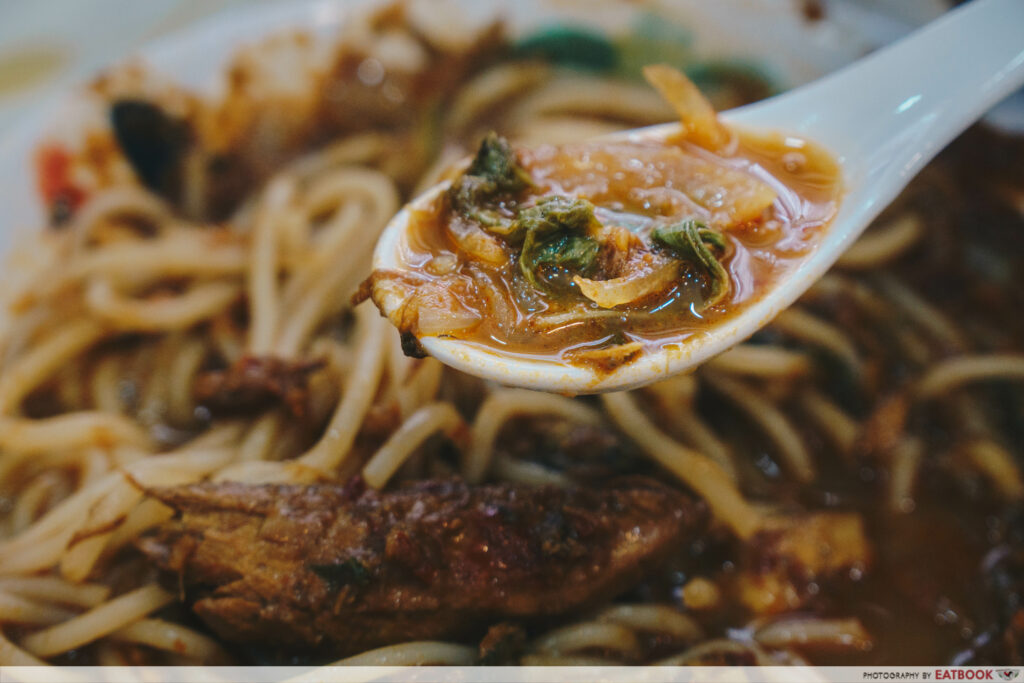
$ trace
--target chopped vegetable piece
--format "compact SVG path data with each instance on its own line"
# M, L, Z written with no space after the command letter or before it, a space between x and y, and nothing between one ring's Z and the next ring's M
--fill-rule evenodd
M611 308L641 300L670 286L679 277L679 261L660 261L645 253L641 261L631 267L627 275L606 280L591 280L577 275L573 279L583 294L603 308Z
M406 309L410 316L414 316L416 329L422 334L442 334L448 332L469 329L479 324L481 316L478 312L466 308L460 301L460 285L464 286L464 282L459 282L447 288L431 282L420 286Z
M479 222L452 220L451 238L470 259L500 266L508 262L509 258L496 234L506 237L513 227L512 221L508 221L503 228L499 221L492 225L480 225Z
M500 195L511 195L533 186L529 174L519 163L509 142L492 131L482 141L475 157L466 172L455 181L449 191L451 204L456 211L489 227L500 228L508 225L511 221L485 206Z
M729 291L729 274L712 249L724 254L728 242L721 233L708 227L701 221L689 219L672 225L656 228L652 233L652 240L670 249L683 260L698 263L707 271L710 293L703 303L704 308L717 305Z
M518 222L526 233L532 232L540 234L549 234L561 229L576 231L583 231L595 226L594 207L588 200L556 196L545 198L532 207L523 210L518 218Z
M686 132L686 138L703 147L713 150L720 148L729 140L729 134L718 121L715 110L692 81L677 70L665 64L656 64L645 67L643 72L646 79L675 109Z
M578 272L584 272L590 269L596 259L599 249L597 241L585 234L600 227L594 215L594 206L586 200L555 196L542 199L537 205L523 210L516 221L512 236L523 235L524 242L519 261L520 269L527 281L534 287L542 287L536 275L536 269L543 264L555 265L572 268L573 264L580 266ZM552 239L544 239L553 235Z
M699 255L695 249L694 244L704 242L720 250L726 250L727 242L724 236L719 231L711 229L702 221L695 219L688 219L682 222L656 228L652 233L652 238L658 243L682 253L691 250L694 256L699 258Z
M538 266L550 265L567 269L577 273L587 274L593 267L600 249L599 243L594 239L589 237L576 235L560 235L543 243L534 253L532 266L535 271Z
M494 184L498 191L511 193L525 189L533 184L527 172L519 163L509 142L492 131L482 140L476 156L467 171L467 175L479 177Z

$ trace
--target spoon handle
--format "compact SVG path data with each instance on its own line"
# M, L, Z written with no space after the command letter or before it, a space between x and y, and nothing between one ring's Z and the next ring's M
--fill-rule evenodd
M892 45L879 50L852 65L815 82L772 99L728 113L725 117L732 123L775 128L814 139L831 150L843 165L848 182L858 186L864 183L887 188L875 198L884 207L933 156L988 109L1024 84L1024 0L975 0L948 13Z

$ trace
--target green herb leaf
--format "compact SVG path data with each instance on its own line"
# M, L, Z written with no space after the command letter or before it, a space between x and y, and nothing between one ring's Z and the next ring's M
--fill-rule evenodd
M543 199L534 206L522 210L517 218L520 229L527 233L536 233L538 237L560 231L584 232L598 224L594 215L594 206L588 200L559 196L551 196Z
M536 248L531 250L531 254L527 268L523 272L532 285L537 286L536 270L542 266L551 266L563 268L574 273L586 276L592 271L600 250L600 244L594 239L587 236L562 234L543 242Z
M539 265L548 264L566 268L585 276L593 266L600 249L599 243L591 237L578 235L561 235L544 242L536 252L535 263Z
M526 279L532 286L540 288L541 284L537 276L537 269L542 265L555 265L583 274L589 271L595 263L600 247L597 241L589 236L590 232L600 226L594 215L594 206L587 200L558 196L543 199L534 206L521 211L515 222L514 231L525 236L519 261L520 269Z
M332 591L337 591L347 586L366 586L370 581L370 571L366 566L353 557L340 563L330 564L312 564L307 567L326 582Z
M675 224L659 227L652 232L653 241L666 247L682 260L691 262L703 267L707 274L709 282L709 295L703 303L703 308L714 306L725 297L729 289L729 278L728 273L715 252L724 253L727 246L727 240L721 232L710 228L700 220L689 219Z
M596 71L607 71L615 68L618 62L617 48L601 34L574 26L553 26L541 30L534 34L525 38L516 45L516 52L520 57L540 59L553 64Z
M533 185L528 172L520 165L509 142L492 131L482 141L476 155L467 170L453 182L448 195L452 207L461 214L477 221L493 232L504 235L511 229L512 221L487 206L499 196L515 194Z
M478 177L493 184L497 191L511 193L525 189L532 185L532 179L525 169L519 164L514 151L508 141L492 131L483 139L471 165L466 171L466 175Z

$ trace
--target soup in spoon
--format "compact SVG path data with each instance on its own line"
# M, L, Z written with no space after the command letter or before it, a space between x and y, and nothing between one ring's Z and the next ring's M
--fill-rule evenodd
M689 80L668 66L650 66L644 75L678 110L682 124L676 136L654 139L641 133L570 145L519 148L493 133L485 138L473 158L428 205L413 208L396 268L375 271L364 289L402 333L407 353L421 352L417 339L426 336L449 337L495 349L499 353L536 357L608 371L668 345L679 344L744 309L811 254L838 207L841 191L839 167L831 156L812 142L782 135L733 130L719 122L713 109Z

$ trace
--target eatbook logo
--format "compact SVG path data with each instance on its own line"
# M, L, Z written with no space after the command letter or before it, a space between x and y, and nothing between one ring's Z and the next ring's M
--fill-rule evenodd
M994 669L979 667L955 667L944 669L936 669L935 674L935 680L973 681L992 680L1012 681L1018 679L1020 669Z

